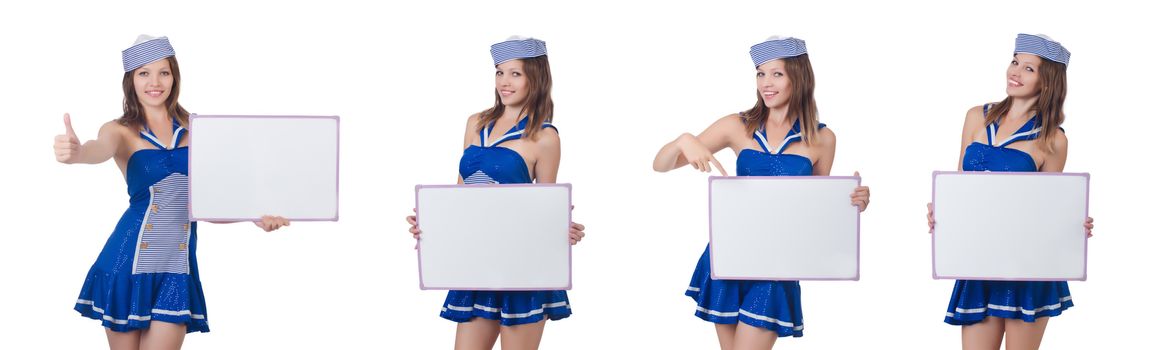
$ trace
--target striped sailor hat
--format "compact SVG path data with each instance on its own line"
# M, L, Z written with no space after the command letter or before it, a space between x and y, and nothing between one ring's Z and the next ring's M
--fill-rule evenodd
M765 41L751 46L750 53L752 59L756 67L761 65L767 62L783 58L799 56L807 53L807 49L803 40L791 37L772 36Z
M122 51L122 61L125 72L130 72L152 62L176 55L167 37L153 37L146 35L140 35L137 39L134 45Z
M514 59L538 57L547 54L545 42L534 38L526 38L518 36L512 36L506 40L492 45L490 50L495 66Z
M1069 61L1071 53L1058 42L1043 34L1032 35L1028 34L1018 34L1015 45L1015 53L1026 53L1033 54L1051 61L1067 65Z

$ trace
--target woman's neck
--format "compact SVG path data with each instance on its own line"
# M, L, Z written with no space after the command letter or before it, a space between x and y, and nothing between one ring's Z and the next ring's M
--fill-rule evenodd
M1033 113L1036 109L1036 104L1038 97L1036 94L1036 96L1026 97L1027 98L1015 97L1012 98L1010 107L1005 117L1009 120L1021 120L1033 117Z
M151 106L144 106L143 110L145 118L146 125L163 125L169 123L171 119L166 109L162 107Z
M785 126L790 122L789 118L788 107L784 105L780 107L774 108L770 108L768 114L766 124L766 128L774 127L779 128Z
M524 105L520 106L514 106L506 105L502 114L499 118L501 120L509 120L516 121L520 119L523 115L524 109Z

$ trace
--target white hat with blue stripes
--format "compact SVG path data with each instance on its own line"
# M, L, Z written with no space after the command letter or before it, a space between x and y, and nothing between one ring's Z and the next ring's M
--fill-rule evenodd
M1027 53L1036 55L1049 60L1067 65L1069 61L1071 53L1058 42L1045 35L1041 34L1034 35L1028 34L1018 34L1015 47L1015 53Z
M545 42L537 39L517 36L513 36L504 41L491 45L491 53L495 66L514 59L538 57L543 56L547 54Z
M174 56L175 52L167 37L153 37L146 35L140 35L137 39L134 45L122 51L122 61L125 72L130 72L145 65L164 58Z
M799 56L807 53L807 49L803 40L791 37L772 36L765 41L751 46L750 53L752 59L756 67L761 65L767 62L783 58Z

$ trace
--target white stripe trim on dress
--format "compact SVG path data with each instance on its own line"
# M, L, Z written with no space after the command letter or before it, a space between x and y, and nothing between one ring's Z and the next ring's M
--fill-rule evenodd
M513 314L509 314L502 312L501 315L502 318L524 318L544 313L544 308L540 308L538 309L532 310L526 313Z
M487 144L486 140L487 141L489 137L489 128L482 128L482 136L481 147L488 147L496 145L509 139L510 137L523 135L524 129L515 132L511 132L504 135L500 138L494 142ZM553 127L552 123L543 123L542 126L543 129L547 127Z
M1039 133L1041 130L1041 126L1040 128L1036 128L1032 130L1012 135L1007 139L999 143L996 147L1001 147L1004 145L1014 141L1019 137L1033 135Z
M478 309L484 311L494 313L500 313L502 318L524 318L543 313L545 308L552 308L569 307L567 302L562 301L560 302L542 304L542 307L525 313L512 314L501 312L501 308L494 308L478 304L474 304L472 307L464 306L457 306L450 304L442 308L443 313L444 312L449 310L461 312L470 312L474 309Z
M473 307L480 310L488 312L493 312L495 313L500 312L501 308L494 308L482 305L476 304Z
M794 135L786 137L783 141L777 148L774 153L775 154L781 154L781 153L784 149L790 142L792 140L796 138L799 138L803 135L799 134L794 134Z
M1072 300L1072 296L1066 296L1059 299L1059 303L1043 306L1032 310L1024 309L1021 307L990 304L983 308L974 308L970 309L956 308L954 312L964 314L983 313L988 309L992 309L1002 311L1019 312L1025 315L1033 316L1035 314L1044 310L1055 310L1060 308L1064 302L1068 302ZM955 313L947 312L945 316L955 318Z
M791 328L796 331L800 331L803 330L803 325L794 326L794 323L790 322L781 321L773 318L752 313L743 309L740 309L739 312L743 315L762 321L774 323L781 326Z
M764 134L761 130L755 132L755 136L757 137L761 147L762 147L763 151L767 152L771 152L770 151L768 147L768 142Z
M695 292L700 292L700 288L695 287L691 286L687 288L688 291Z
M151 312L155 314L161 314L165 315L174 316L192 315L190 310L173 311L160 309L152 309Z
M182 128L184 127L178 126L176 130L173 131L173 135L169 149L175 149L179 140L179 136L181 131L185 129Z
M151 140L157 145L163 145L156 137L149 132L150 133L141 133L141 135L146 137Z
M116 319L106 314L104 309L95 306L92 300L78 299L76 303L82 305L86 305L90 306L92 310L102 315L102 319L109 321L115 324L123 325L128 323L128 321L151 321L151 315L139 316L141 315L128 315L126 320ZM207 317L202 314L194 314L189 310L184 310L176 311L160 309L151 309L150 313L172 316L179 316L188 315L193 319L203 320Z
M794 323L782 321L769 317L756 314L740 308L738 312L723 312L707 309L698 305L697 310L713 316L724 317L736 317L740 314L754 319L772 323L798 331L803 330L804 326L802 325L794 326Z
M179 135L180 131L184 130L182 126L177 126L177 128L173 130L173 136L170 141L170 145L166 149L170 150L175 148L179 139ZM149 129L147 133L142 132L141 135L146 137L151 140L158 145L163 145L155 135Z
M739 314L739 312L723 312L707 309L698 305L697 309L698 311L706 313L713 316L724 317L737 317Z
M995 130L995 126L992 122L992 124L988 125L987 131L988 141L988 145L995 146L995 136L997 132L996 128Z
M515 136L519 136L523 134L524 130L519 131L507 134L503 136L496 141L490 144L493 146L501 143L508 140L513 137Z

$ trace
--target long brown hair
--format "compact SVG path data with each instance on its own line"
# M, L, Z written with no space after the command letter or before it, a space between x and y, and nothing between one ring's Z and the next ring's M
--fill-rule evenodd
M791 94L790 99L787 103L789 113L800 120L801 128L800 133L805 143L810 146L813 136L817 135L818 125L818 111L814 97L815 81L812 67L807 54L784 58L785 70L791 84ZM769 116L770 110L765 104L761 93L757 92L757 103L750 109L740 113L745 125L747 133L752 134L757 130L762 128Z
M123 108L124 114L116 121L122 125L132 127L140 127L145 125L145 117L142 104L140 102L135 90L134 81L134 76L135 70L125 73L122 82L122 86L124 94ZM187 128L189 113L177 101L179 96L181 77L179 67L175 57L171 56L166 58L170 65L173 81L169 96L165 101L165 105L169 116Z
M1063 107L1067 88L1066 77L1066 65L1043 58L1038 68L1040 89L1037 101L1032 110L1036 112L1041 130L1039 140L1041 144L1041 149L1048 153L1053 151L1052 142L1055 135L1065 118ZM1012 98L1009 96L995 104L990 110L985 117L984 125L989 125L999 120L1008 114L1011 106Z
M528 121L523 133L523 137L530 140L536 140L537 133L541 130L543 123L552 121L554 104L551 97L552 79L547 56L542 56L522 59L526 76L528 81L527 87L529 92L521 113L528 113ZM495 102L493 107L481 112L477 127L478 132L501 117L506 107L501 102L500 94L495 90Z

